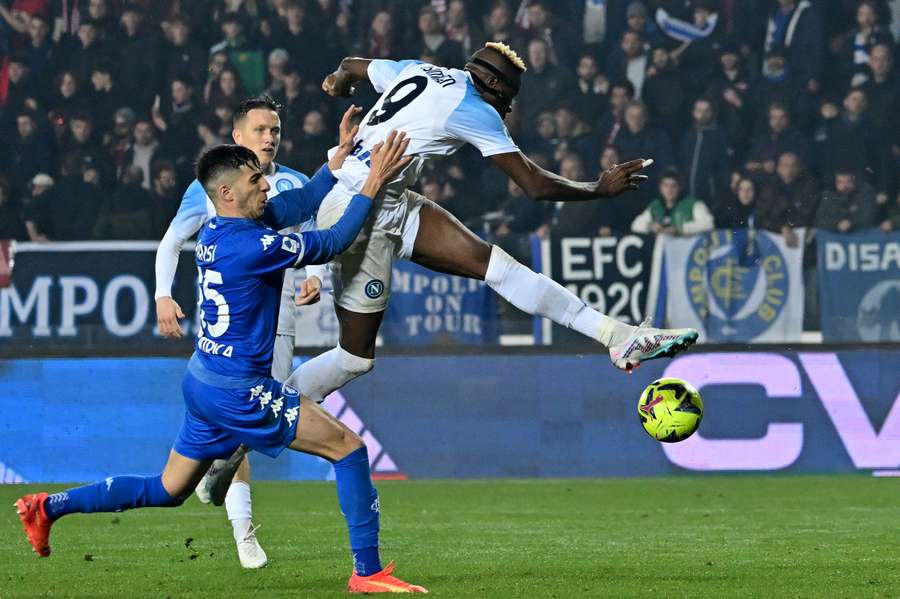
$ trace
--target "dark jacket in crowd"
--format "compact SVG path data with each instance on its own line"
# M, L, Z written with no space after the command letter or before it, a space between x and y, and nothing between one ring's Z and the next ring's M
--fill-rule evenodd
M787 184L777 176L762 188L762 192L757 196L757 226L774 232L780 232L783 226L796 227L814 227L820 195L817 182L809 175L801 174L793 183Z
M816 228L831 231L838 231L838 224L843 220L848 220L851 226L848 232L876 227L878 223L878 206L876 202L874 189L866 183L857 180L857 189L852 195L840 194L832 188L824 193L816 214Z
M686 193L705 201L715 213L715 204L726 188L726 179L729 162L729 148L724 132L717 125L701 128L693 127L683 138L678 150L677 162L686 186Z

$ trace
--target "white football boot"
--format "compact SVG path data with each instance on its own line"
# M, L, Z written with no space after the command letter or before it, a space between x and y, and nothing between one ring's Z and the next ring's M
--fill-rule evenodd
M250 523L242 538L236 534L235 539L240 562L242 567L246 569L258 569L267 566L267 555L258 542L256 536L256 532L261 526L255 526Z
M218 459L213 462L210 468L200 481L195 489L195 493L201 503L208 504L211 502L210 487L210 473L219 470L224 466L226 462L225 460Z
M673 357L678 353L686 350L697 341L698 333L695 329L688 328L676 329L658 329L650 326L649 316L622 342L610 347L609 351L611 360L617 368L630 372L639 366L644 361L664 357Z

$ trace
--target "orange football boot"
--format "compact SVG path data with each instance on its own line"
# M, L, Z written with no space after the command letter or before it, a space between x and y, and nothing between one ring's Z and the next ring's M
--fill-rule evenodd
M391 562L379 572L368 576L359 576L355 571L348 582L347 589L350 593L428 593L428 590L423 587L411 584L392 576L394 568L394 562Z
M18 499L14 505L28 539L34 551L41 557L48 557L50 553L49 538L52 522L47 516L45 510L45 504L49 494L45 492L34 494L26 495Z

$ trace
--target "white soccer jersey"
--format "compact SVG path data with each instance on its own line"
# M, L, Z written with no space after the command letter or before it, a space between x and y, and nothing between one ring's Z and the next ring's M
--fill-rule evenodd
M335 176L351 190L358 191L368 175L370 150L378 143L385 140L392 130L404 131L411 140L406 154L417 156L399 179L387 187L387 195L397 197L416 180L423 164L429 157L450 155L469 142L485 156L519 151L498 112L481 97L468 73L462 70L445 68L418 61L371 60L368 69L368 76L376 91L383 94L363 119L356 137L357 149Z

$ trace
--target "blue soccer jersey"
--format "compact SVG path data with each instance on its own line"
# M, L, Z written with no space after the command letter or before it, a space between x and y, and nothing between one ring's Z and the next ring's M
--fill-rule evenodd
M372 200L362 195L354 196L350 207L340 221L327 230L285 234L277 233L287 223L300 222L317 210L322 198L335 182L328 172L328 178L316 176L302 188L284 192L268 201L261 220L215 216L205 225L199 235L195 251L201 290L201 329L198 333L195 356L191 363L219 375L237 378L266 376L270 373L284 269L328 262L353 242L368 214Z

